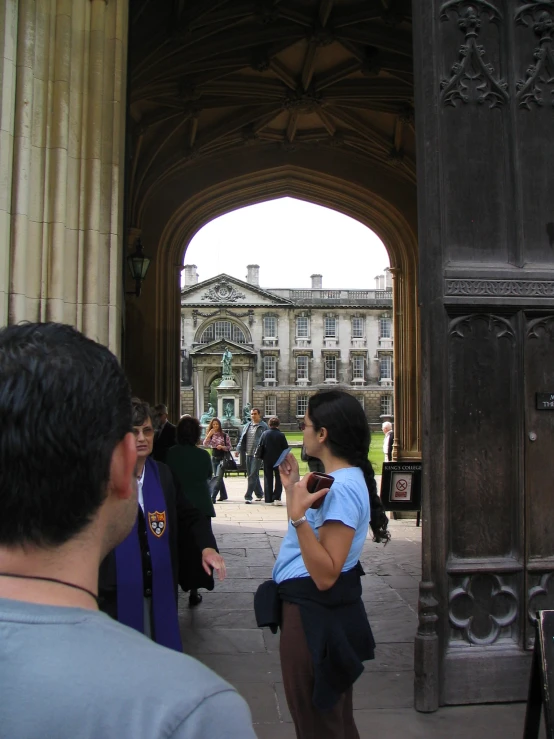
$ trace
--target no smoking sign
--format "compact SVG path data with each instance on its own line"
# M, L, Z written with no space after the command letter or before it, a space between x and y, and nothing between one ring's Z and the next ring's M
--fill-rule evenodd
M394 472L392 476L392 490L391 501L402 501L406 502L411 500L412 478L412 473Z

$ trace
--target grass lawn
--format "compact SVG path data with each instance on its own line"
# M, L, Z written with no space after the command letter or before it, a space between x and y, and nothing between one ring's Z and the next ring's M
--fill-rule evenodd
M368 455L371 463L376 474L381 474L383 459L383 454L382 450L384 435L381 431L372 433L370 450ZM294 448L293 453L299 464L301 476L308 472L308 467L307 462L303 462L300 458L301 452L301 448ZM303 433L299 431L297 432L284 432L289 443L302 442Z

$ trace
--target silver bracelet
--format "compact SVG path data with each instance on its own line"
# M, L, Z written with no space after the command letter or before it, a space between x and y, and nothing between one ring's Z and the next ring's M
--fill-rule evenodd
M294 528L297 528L307 521L307 519L306 515L303 515L302 517L296 520L291 519L291 523Z

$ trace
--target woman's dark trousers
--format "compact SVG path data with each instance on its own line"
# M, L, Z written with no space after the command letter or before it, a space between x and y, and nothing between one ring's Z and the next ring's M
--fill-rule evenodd
M278 468L273 468L273 466L264 464L263 470L264 474L264 494L266 503L270 503L276 500L281 500L282 490L282 484ZM274 480L273 479L275 474L275 488L273 488Z
M216 492L212 497L212 501L215 502L219 491L219 500L227 500L228 496L225 485L224 480L224 472L222 464L223 459L217 459L212 456L211 460L212 464L213 475L217 476L220 482L219 486Z
M298 606L287 602L283 602L280 647L281 667L286 698L291 715L293 719L298 739L360 739L353 717L352 687L343 694L331 710L322 712L313 706L312 699L314 680L313 661L308 648Z

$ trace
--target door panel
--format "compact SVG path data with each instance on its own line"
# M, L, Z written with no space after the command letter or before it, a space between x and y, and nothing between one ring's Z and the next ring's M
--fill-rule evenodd
M528 616L526 626L526 643L528 647L533 643L534 613L539 609L554 608L554 410L536 410L536 393L554 393L554 315L539 317L527 316L525 339L525 395L526 413L525 438L526 546Z

